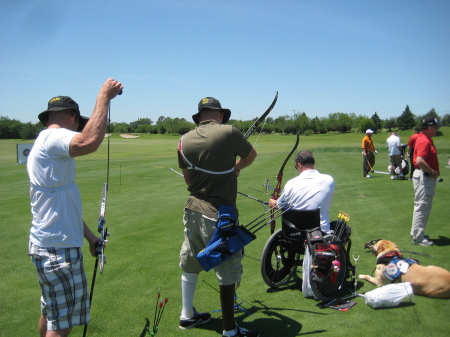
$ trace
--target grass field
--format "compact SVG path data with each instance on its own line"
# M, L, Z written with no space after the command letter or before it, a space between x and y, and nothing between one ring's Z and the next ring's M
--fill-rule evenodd
M108 261L103 274L97 275L88 336L140 336L147 316L152 320L157 292L170 298L159 328L159 336L208 337L221 335L221 313L214 311L220 308L217 282L213 273L201 273L195 303L198 310L212 312L212 321L201 328L185 331L177 329L181 305L180 272L178 265L178 254L183 238L182 212L187 193L183 179L169 169L177 169L176 150L178 135L143 135L138 138L126 139L113 134L111 141L110 182L106 213L107 225L111 234L106 252ZM340 210L349 213L353 244L350 254L360 258L357 264L358 273L370 274L375 266L375 258L364 250L363 244L370 239L385 238L394 241L401 248L434 256L428 257L411 255L425 265L433 264L449 269L450 226L449 193L450 169L446 168L450 155L450 128L440 128L444 136L434 138L439 154L442 182L438 184L427 232L436 245L432 247L413 246L409 236L413 205L413 190L411 180L391 181L388 175L374 173L372 179L363 178L360 146L363 135L354 133L342 135L327 134L301 137L298 150L307 149L314 151L317 170L333 175L336 184L334 200L330 213L335 219ZM450 301L415 297L415 305L404 305L395 308L374 310L365 304L363 298L356 298L357 305L346 312L320 308L317 301L304 298L301 292L301 267L294 279L282 289L268 289L260 274L260 254L270 234L268 227L257 232L257 239L246 247L243 279L237 293L241 306L252 315L237 310L236 316L240 326L260 329L262 337L289 337L313 334L324 336L367 336L376 332L394 336L447 336L449 329ZM39 289L34 268L26 254L30 221L27 174L25 165L16 165L16 140L1 140L0 145L0 200L2 241L0 259L0 336L37 336L37 321L39 314ZM239 179L239 191L265 200L269 197L253 189L263 190L267 178L274 186L280 165L294 144L295 135L262 135L249 138L259 153L255 163L243 171ZM106 180L107 141L96 153L77 159L77 182L82 193L84 220L96 232L102 185ZM264 211L262 205L239 194L240 223L246 224ZM387 171L388 159L384 143L390 134L382 133L372 137L379 152L374 170ZM95 261L84 246L86 268L90 283ZM284 182L294 176L292 158L284 171ZM357 288L360 293L372 290L374 286L360 281ZM72 336L82 336L83 327L73 329ZM406 143L411 132L400 133L402 141Z

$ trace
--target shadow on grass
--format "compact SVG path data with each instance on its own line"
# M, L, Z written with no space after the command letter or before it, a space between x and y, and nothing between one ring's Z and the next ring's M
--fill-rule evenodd
M249 311L257 311L267 316L267 318L258 319L253 322L258 329L264 332L265 335L272 336L278 336L289 337L328 332L325 330L320 330L310 331L306 333L301 333L303 326L300 321L288 317L283 315L283 311L287 311L320 315L327 315L327 313L306 310L287 308L269 307L262 301L253 301L254 305Z
M236 322L242 327L251 330L253 329L258 330L269 336L276 336L291 337L321 333L326 333L328 330L318 330L301 333L303 326L300 322L285 315L283 315L283 311L290 311L320 315L328 315L327 313L289 308L269 307L262 301L257 300L250 303L238 297L244 303L244 307L235 313ZM198 326L195 329L200 329L213 331L220 335L222 332L222 317L213 317L207 324ZM267 317L255 319L250 326L243 322L243 319L248 315L252 315L257 312L266 316ZM290 287L298 288L294 281ZM247 308L246 304L251 304L251 308Z
M281 286L274 288L269 287L266 291L268 293L275 293L289 289L290 290L300 290L301 292L302 286L302 280L298 275L294 275L287 283Z
M352 295L359 290L364 287L364 282L358 280L355 289L354 279L349 277L343 284L341 288L336 295L336 298L341 298ZM265 293L277 293L286 290L297 290L302 292L302 285L303 281L296 273L290 281L283 285L277 288L268 288ZM319 307L328 302L332 300L332 297L330 300L321 302L316 305Z
M254 320L250 325L241 322L240 317L236 317L236 322L241 327L250 330L257 330L269 336L274 336L293 337L303 335L300 332L302 328L302 324L283 315L279 314L274 315L273 313L267 318L262 318ZM222 325L222 317L213 318L206 324L195 327L195 329L199 329L211 331L221 336L223 330ZM321 330L320 332L325 332L325 330ZM275 308L272 310L280 310ZM311 334L312 332L306 333Z
M435 246L449 246L450 244L450 238L443 236L439 236L439 238L437 239L432 239L433 242Z

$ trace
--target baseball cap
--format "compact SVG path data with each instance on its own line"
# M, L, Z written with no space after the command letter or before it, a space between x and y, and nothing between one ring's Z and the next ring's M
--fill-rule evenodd
M432 116L428 116L423 119L422 126L435 126L440 127L441 125L441 123L439 123L438 119Z
M200 112L204 109L221 110L224 114L222 122L224 124L228 121L231 115L231 111L228 109L223 109L219 101L213 97L206 97L201 100L198 104L198 113L194 114L192 117L194 122L198 125L199 125L199 120Z
M72 99L68 96L56 96L51 99L48 103L48 109L40 113L38 116L39 119L44 126L46 126L49 118L49 112L56 111L71 110L75 112L79 115L79 126L77 130L79 132L81 132L87 123L90 118L83 116L81 116L78 104Z
M369 129L367 129L366 131L366 135L368 133L372 134L375 132L373 130Z

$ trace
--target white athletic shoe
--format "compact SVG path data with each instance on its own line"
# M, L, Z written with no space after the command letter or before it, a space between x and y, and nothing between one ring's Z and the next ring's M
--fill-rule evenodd
M418 244L424 246L432 246L433 244L433 242L425 238L421 241L415 241L413 240L412 244Z

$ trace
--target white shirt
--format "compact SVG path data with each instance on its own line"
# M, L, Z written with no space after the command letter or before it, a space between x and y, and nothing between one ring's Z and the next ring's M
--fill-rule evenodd
M334 179L329 175L320 173L316 169L312 170L305 170L298 176L292 179L287 182L281 195L277 202L278 207L286 206L287 204L293 206L293 210L312 210L320 208L320 225L322 232L328 233L330 230L330 225L329 209L332 203L332 199L334 192Z
M388 148L389 156L400 155L401 153L400 149L397 147L401 145L399 136L393 135L392 135L387 139L386 146Z
M30 190L32 225L30 232L30 241L34 244L41 247L55 247L60 248L79 247L83 245L84 232L83 227L81 199L80 193L75 181L76 168L74 159L69 154L69 146L72 139L77 133L63 128L54 128L41 131L28 157L27 169L31 185Z

